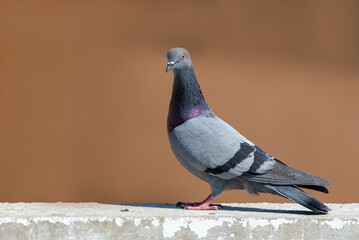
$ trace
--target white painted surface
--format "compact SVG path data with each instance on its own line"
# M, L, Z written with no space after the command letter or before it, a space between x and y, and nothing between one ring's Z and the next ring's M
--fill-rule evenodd
M292 239L359 239L359 204L328 204L334 210L326 215L316 215L296 204L271 204L267 203L251 204L223 204L223 210L217 211L193 211L177 209L174 204L118 204L78 203L0 203L0 239L162 239L288 239L288 237Z

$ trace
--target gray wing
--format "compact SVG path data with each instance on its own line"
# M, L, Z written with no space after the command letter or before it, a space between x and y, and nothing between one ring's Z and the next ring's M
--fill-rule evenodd
M176 155L183 161L185 165L198 171L205 172L223 179L231 179L240 176L245 172L260 173L265 173L273 169L275 164L275 160L240 134L228 124L212 114L205 116L200 116L189 120L174 129L170 135L171 146Z
M242 177L249 181L253 182L270 184L279 185L296 185L313 189L313 187L309 187L312 185L317 186L328 186L331 184L327 180L318 176L312 175L307 173L287 166L283 163L276 159L276 163L274 169L265 174L255 174L248 172L242 175ZM322 191L317 189L315 190Z

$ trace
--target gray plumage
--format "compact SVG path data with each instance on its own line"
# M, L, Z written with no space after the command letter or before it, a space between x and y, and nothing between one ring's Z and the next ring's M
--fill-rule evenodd
M180 48L170 49L167 55L168 61L166 72L173 70L174 76L172 95L168 116L167 127L171 147L178 161L190 172L210 184L213 199L226 190L237 189L245 189L250 193L258 194L262 192L280 195L298 203L318 213L325 213L330 210L329 208L303 191L299 187L307 188L323 192L328 192L324 186L329 186L329 182L322 178L291 168L268 154L244 137L228 124L219 118L211 111L204 98L195 75L190 56L187 50Z

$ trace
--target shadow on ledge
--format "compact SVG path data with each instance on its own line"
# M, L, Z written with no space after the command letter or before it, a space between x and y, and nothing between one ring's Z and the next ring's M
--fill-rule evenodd
M303 210L295 210L273 209L265 209L261 208L245 207L234 207L226 205L222 205L223 207L222 209L217 211L234 211L245 212L266 213L288 214L305 215L324 215L322 214L313 212L308 210L309 211ZM125 203L121 204L115 203L104 203L107 204L124 206L139 207L157 208L176 209L181 209L176 206L176 204L162 203ZM186 210L189 211L191 210Z

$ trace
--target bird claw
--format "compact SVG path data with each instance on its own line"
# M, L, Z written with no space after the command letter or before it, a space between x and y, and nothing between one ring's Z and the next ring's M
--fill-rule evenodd
M179 208L184 208L188 206L198 206L202 203L198 202L191 203L187 202L179 202L175 205Z
M222 206L218 204L212 204L208 206L204 205L196 206L187 206L182 209L186 210L218 210L222 209Z
M217 206L218 210L222 210L223 208L224 207L220 204L213 204Z
M209 205L202 203L197 202L193 203L178 202L176 205L178 208L181 208L185 210L220 210L224 207L220 204L209 204Z

